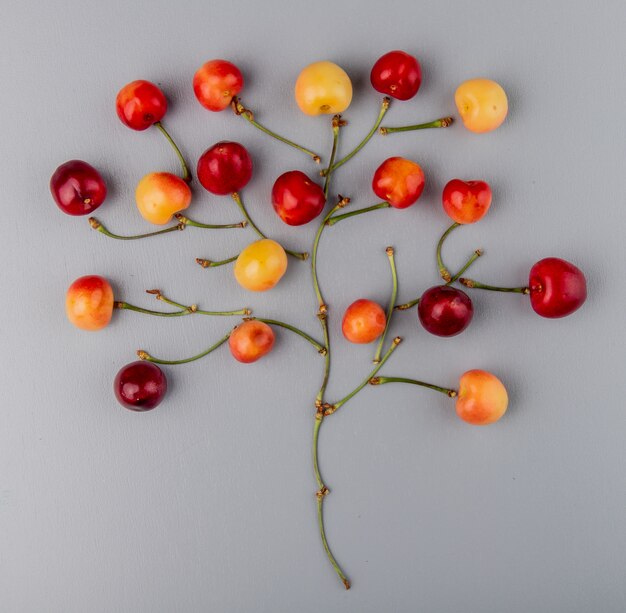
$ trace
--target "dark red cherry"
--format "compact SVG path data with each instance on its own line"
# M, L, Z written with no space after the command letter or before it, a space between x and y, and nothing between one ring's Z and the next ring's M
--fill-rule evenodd
M465 292L450 286L442 285L433 287L424 292L418 304L418 317L423 327L429 332L437 336L448 337L456 335L466 329L473 317L473 306L470 298Z
M572 264L562 259L551 257L541 260L532 266L529 276L530 299L533 310L541 316L548 318L557 318L566 316L574 312L585 302L587 295L586 279L582 271Z
M50 190L57 205L66 214L76 216L89 214L100 206L106 198L107 192L106 184L97 170L86 162L78 160L71 160L59 166L53 174L50 181Z
M403 51L396 50L387 53L377 60L371 71L370 79L373 87L378 91L399 100L407 100L413 97L418 91L421 84L422 73L420 65L416 58Z
M325 196L322 188L301 171L294 170L284 173L275 181L272 191L272 203L276 212L286 224L294 226L302 225L311 221L321 213L325 204Z
M167 391L167 379L161 369L154 363L139 360L126 365L117 373L114 383L114 391L117 399L124 407L134 411L146 411L154 408L161 402Z
M244 146L236 142L220 141L205 151L200 158L197 165L197 175L200 182L207 191L217 195L225 195L240 191L251 179L253 166L251 158Z
M140 131L145 130L162 119L167 110L167 101L161 89L151 82L144 80L138 80L125 85L119 92L116 99L116 108L119 119L129 128Z

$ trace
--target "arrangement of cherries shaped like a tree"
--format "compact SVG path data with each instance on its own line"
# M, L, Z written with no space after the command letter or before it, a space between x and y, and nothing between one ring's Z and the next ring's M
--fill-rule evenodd
M199 103L213 113L229 109L258 129L311 158L316 165L314 174L295 169L279 176L260 207L272 205L279 218L288 226L300 226L321 218L310 253L312 278L322 342L286 322L253 316L250 309L205 310L167 298L159 289L147 291L171 308L165 311L146 309L115 298L109 281L95 274L76 279L67 290L66 310L69 320L84 331L106 328L116 308L162 317L200 315L244 318L199 355L173 360L159 359L140 349L139 360L125 366L115 375L114 392L121 405L136 412L156 408L167 392L167 378L159 366L181 364L202 358L226 343L235 360L250 364L272 352L277 327L300 336L322 354L324 363L321 386L313 404L313 453L319 533L328 559L347 589L351 584L331 552L324 530L323 501L329 492L321 476L318 460L318 435L323 422L369 384L405 383L429 388L456 399L457 416L470 424L487 425L502 418L509 402L504 384L493 374L476 368L461 375L457 390L409 378L377 375L401 341L398 336L385 343L393 313L416 308L418 321L428 333L444 337L459 335L470 324L474 311L471 297L454 283L467 287L528 295L533 311L549 319L567 316L579 308L586 299L585 275L575 265L556 257L543 258L531 268L526 285L500 288L461 276L483 252L476 250L458 272L451 273L442 261L442 245L451 232L462 225L476 223L488 212L493 198L487 181L452 179L442 188L442 209L453 222L442 235L436 247L437 268L444 283L431 287L409 303L397 304L397 278L393 247L386 247L393 287L387 308L365 297L356 300L343 313L342 332L350 343L376 343L372 367L365 370L362 383L339 400L329 401L325 392L330 375L331 351L328 323L330 309L323 296L318 279L317 258L322 231L354 216L389 208L406 209L418 202L425 184L424 172L417 162L399 157L386 158L373 173L372 188L380 202L343 213L350 200L344 196L329 198L332 175L355 156L376 134L383 135L450 126L452 117L401 127L380 127L392 99L407 101L417 94L423 77L418 59L402 51L391 51L377 60L371 71L371 85L384 96L375 124L355 149L337 160L339 133L346 123L340 115L351 105L352 81L341 67L328 61L315 62L302 70L295 84L295 100L305 115L331 114L332 144L328 160L261 125L239 97L245 83L239 68L225 60L211 60L199 68L193 79L193 90ZM234 142L218 142L207 149L198 160L196 174L201 186L215 196L231 196L244 220L218 225L193 220L183 213L192 204L191 173L183 155L162 124L168 104L160 87L142 79L122 87L115 102L120 121L137 132L156 127L167 138L181 162L182 176L158 171L144 176L136 186L136 205L146 222L166 227L140 235L122 236L109 231L97 218L89 217L90 226L106 236L122 240L132 240L195 228L212 230L251 228L257 238L239 253L218 260L196 259L205 269L234 263L234 276L239 285L252 292L268 291L282 279L291 259L307 261L309 253L288 250L260 230L250 216L240 194L253 176L253 161L244 145ZM70 215L89 215L104 203L108 191L100 173L85 161L73 160L63 164L54 172L49 186L59 209ZM465 81L456 89L455 102L465 127L473 133L495 131L505 120L509 106L504 89L494 81L482 78Z

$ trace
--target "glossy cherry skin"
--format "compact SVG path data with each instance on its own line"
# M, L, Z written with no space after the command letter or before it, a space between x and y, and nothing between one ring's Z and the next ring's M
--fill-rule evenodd
M234 329L229 338L229 346L231 353L236 360L243 363L251 363L256 361L270 352L274 346L275 336L271 327L265 323L255 320L250 320L242 323Z
M473 425L488 425L500 419L506 411L508 404L508 395L506 389L500 380L494 375L488 372L480 370L472 370L463 374L460 378L458 396L456 402L456 412L461 419Z
M117 399L121 405L128 409L139 412L150 410L158 406L165 396L167 389L167 379L162 370L155 364L145 361L135 361L123 367L117 374L114 381L114 391Z
M455 103L463 121L465 128L472 132L482 133L494 130L504 122L508 112L508 100L504 89L495 81L480 78L466 81L459 86L455 93Z
M284 173L275 181L272 191L272 203L275 211L286 224L293 226L304 225L319 216L323 209L326 201L323 189L311 180L307 175L300 171L295 170Z
M260 239L247 246L239 255L235 263L234 270L235 279L242 287L251 291L266 291L274 287L280 280L287 270L288 262L285 250L279 243L270 239Z
M88 275L76 279L69 287L66 294L66 314L70 322L75 326L83 330L94 331L107 327L111 319L114 305L114 297L112 288L107 279L97 275Z
M125 85L119 92L116 99L116 108L118 116L124 125L134 130L141 131L148 128L163 118L167 110L167 101L161 89L151 82L144 80L138 80Z
M542 317L551 318L559 318L569 315L578 309L585 302L587 295L586 279L582 271L572 264L562 259L551 257L541 260L532 266L529 276L530 299L533 310Z
M50 190L57 205L64 213L74 216L86 215L98 208L105 200L107 193L106 185L99 172L92 166L82 160L71 160L59 166L52 175L50 182Z
M366 299L359 299L351 304L346 310L342 322L342 331L345 338L352 343L361 344L369 343L380 337L384 331L386 324L386 316L385 312L381 306L373 301Z
M351 102L353 91L351 80L345 71L338 65L328 61L320 61L309 65L302 70L297 79L294 92L296 101L301 111L308 115L332 114L341 113L347 109Z
M189 186L183 179L171 173L159 172L148 174L141 179L137 186L135 194L137 207L140 213L145 220L157 225L163 225L168 223L174 214L188 208L192 195Z
M424 173L418 164L407 159L399 157L391 157L384 161L375 172L372 183L373 190L378 197L387 202L393 207L400 209L406 208L414 204L423 192L425 181Z
M488 211L492 201L492 192L490 187L486 182L474 180L465 182L459 179L453 179L445 185L442 195L442 202L444 210L449 217L458 224L470 224L479 221Z
M197 165L197 175L200 182L207 191L217 195L225 195L240 191L251 179L253 167L252 160L248 152L244 146L236 142L222 141L217 143L205 151L200 158Z
M466 293L456 288L444 285L432 287L425 291L418 304L418 317L423 327L432 334L443 337L450 337L459 334L469 326L473 316L473 308L472 301Z
M213 112L222 111L230 105L232 98L240 92L244 85L243 75L236 65L222 59L217 59L206 62L196 72L193 79L193 87L196 97L202 106Z
M416 95L421 84L422 74L421 67L416 58L403 51L397 50L387 53L378 59L371 70L370 79L373 87L379 92L400 100L407 100Z

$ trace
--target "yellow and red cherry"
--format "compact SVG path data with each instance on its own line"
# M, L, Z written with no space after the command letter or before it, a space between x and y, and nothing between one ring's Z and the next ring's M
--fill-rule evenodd
M404 51L396 50L387 53L378 59L371 70L370 79L372 86L379 92L400 100L407 100L415 96L421 84L422 74L421 67L417 59Z
M466 81L459 86L455 93L455 102L464 124L467 129L476 133L482 133L494 130L504 122L508 112L508 101L504 89L495 81L480 78Z
M243 88L244 82L242 74L238 67L228 61L221 59L217 59L206 62L196 72L193 79L193 87L195 95L201 105L211 111L217 112L223 110L229 106L232 100Z
M529 275L529 290L531 305L534 311L542 317L551 318L559 318L569 315L582 306L586 299L587 293L586 279L582 271L572 264L560 258L550 257L541 260L532 266Z
M352 83L346 72L339 66L329 61L321 61L310 64L301 71L296 81L295 88L295 99L302 112L308 115L333 114L341 113L347 109L352 99Z
M59 208L68 215L77 216L89 214L100 206L105 200L107 193L106 185L100 173L91 165L81 160L71 160L57 167L50 180L50 189L54 200Z
M241 190L251 179L253 167L252 160L248 152L244 146L236 142L222 141L217 143L205 151L200 158L197 165L197 173L198 179L204 188L211 193L218 195L232 194Z
M326 199L322 188L301 171L294 170L285 173L278 177L273 186L272 193L272 203L275 211L286 224L293 226L298 226L308 223L320 215L324 207Z
M446 184L443 190L442 197L442 202L444 210L449 217L458 224L470 224L479 221L488 211L492 201L492 192L490 187L486 182L477 180L467 181L463 181L459 179L453 179Z
M167 112L167 101L161 89L151 82L144 80L136 80L124 86L117 95L116 102L116 108L118 116L124 125L134 130L143 131L161 120Z
M172 218L174 214L187 208L191 201L191 191L187 183L175 174L163 172L155 172L144 176L138 183L135 194L137 207L144 220L157 225L167 224Z
M456 403L456 414L466 422L475 425L487 425L497 421L505 414L508 404L508 395L506 389L500 380L494 375L488 372L480 370L471 370L461 375Z
M473 316L473 308L472 301L466 293L459 289L445 285L439 285L426 290L420 298L418 305L418 317L423 327L432 334L443 337L450 337L459 334L469 326Z
M263 322L255 320L245 321L234 329L229 338L229 348L234 358L238 361L244 363L251 363L256 361L266 355L272 350L275 340L274 332L270 326Z
M375 172L372 183L373 190L378 197L387 202L393 207L400 209L406 208L414 204L423 192L425 181L424 173L418 164L410 160L399 157L391 157L384 161Z
M99 330L107 326L111 319L114 306L114 297L111 285L105 278L95 275L88 275L76 279L69 287L66 294L66 314L69 321L75 326L83 330L94 331Z
M345 338L352 343L361 344L371 343L382 335L386 326L386 315L384 309L374 301L366 299L360 299L353 302L346 310L342 322L342 331Z
M270 239L261 239L250 244L239 254L234 267L234 274L237 281L243 288L259 292L271 289L278 283L286 271L288 262L286 252L280 244Z
M158 406L165 396L167 389L167 379L162 370L155 364L141 360L125 365L117 374L114 381L114 392L119 403L124 407L130 410L140 412L150 410Z

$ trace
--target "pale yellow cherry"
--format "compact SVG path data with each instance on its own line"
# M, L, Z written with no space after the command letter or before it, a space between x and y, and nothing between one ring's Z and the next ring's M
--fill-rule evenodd
M476 133L488 132L494 130L504 122L508 111L508 102L505 90L496 82L488 79L480 78L466 81L459 86L455 93L455 102L464 124L467 129Z
M174 214L187 208L191 201L191 191L187 183L179 177L173 174L165 172L154 172L143 177L138 184L136 190L136 203L141 216L152 224L161 225L168 223Z
M328 61L321 61L309 65L302 70L297 79L295 87L295 99L302 112L308 115L333 114L340 113L346 110L352 101L352 83L346 72L340 66Z
M270 289L278 283L287 269L287 256L283 247L278 243L270 239L261 239L247 246L240 254L235 262L234 273L237 282L246 289L253 291L265 291Z

